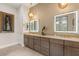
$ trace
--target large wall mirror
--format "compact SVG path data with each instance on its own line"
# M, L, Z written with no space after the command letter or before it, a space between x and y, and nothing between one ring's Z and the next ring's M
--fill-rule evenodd
M39 32L39 20L30 20L30 21L26 23L26 30L29 32Z
M30 26L29 31L32 32L38 32L39 30L39 20L31 20L29 24L29 28Z
M78 31L78 11L73 11L75 12L63 13L65 14L56 15L54 18L54 32L62 32L73 33L77 33Z

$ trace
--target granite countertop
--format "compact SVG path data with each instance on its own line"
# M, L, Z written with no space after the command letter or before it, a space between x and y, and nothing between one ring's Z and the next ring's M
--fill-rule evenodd
M64 40L72 41L79 42L79 38L73 37L66 37L54 35L44 35L36 34L24 33L24 35L28 35L40 37L51 38L57 39Z

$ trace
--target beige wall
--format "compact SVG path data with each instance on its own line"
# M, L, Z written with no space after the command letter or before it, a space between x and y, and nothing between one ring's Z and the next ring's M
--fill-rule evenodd
M79 9L79 4L73 4L75 3L71 4L67 4L69 5L64 9L60 9L57 4L53 3L52 4L48 3L41 3L31 8L30 11L36 16L33 18L41 20L40 21L40 28L39 35L41 32L41 30L44 25L45 27L46 25L47 29L46 33L49 34L54 34L54 22L53 24L54 20L54 16L57 14L59 14L71 11L75 11ZM66 34L65 32L64 34ZM60 34L60 33L59 32L59 34ZM70 33L70 35L71 35L71 34Z

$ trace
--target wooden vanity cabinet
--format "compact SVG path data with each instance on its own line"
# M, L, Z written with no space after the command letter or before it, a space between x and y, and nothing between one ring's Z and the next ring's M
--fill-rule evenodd
M50 39L50 56L63 56L63 46L64 48L63 44L63 40L55 39Z
M49 55L49 38L46 38L42 37L41 40L41 53L47 56Z
M39 53L40 51L40 37L34 37L34 41L33 42L34 46L34 50L38 51Z
M64 51L64 55L67 56L79 56L79 42L66 41L65 40Z
M79 42L70 41L66 40L57 39L53 38L41 37L29 35L24 35L24 45L30 48L31 48L36 51L39 52L44 55L49 56L49 55L52 56L79 56Z

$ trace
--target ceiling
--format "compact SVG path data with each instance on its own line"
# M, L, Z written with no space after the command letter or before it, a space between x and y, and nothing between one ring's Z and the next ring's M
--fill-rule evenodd
M7 5L14 8L18 8L22 5L26 6L27 7L31 7L37 4L38 3L4 3L2 4Z

